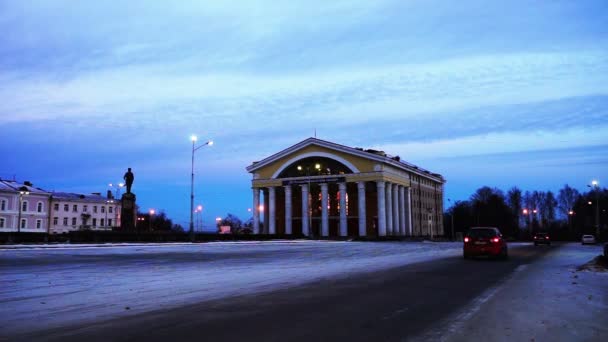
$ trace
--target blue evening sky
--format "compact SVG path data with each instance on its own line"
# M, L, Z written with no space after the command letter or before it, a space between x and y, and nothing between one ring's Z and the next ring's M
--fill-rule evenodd
M480 186L487 185L507 189L515 184L525 190L558 190L565 182L583 191L592 178L608 184L608 1L410 1L328 0L284 1L0 1L0 177L27 180L52 191L105 192L108 183L120 181L127 167L133 167L136 177L133 189L142 209L164 210L174 221L187 226L189 210L191 134L216 141L214 146L201 148L196 155L196 204L203 204L206 224L229 212L246 219L251 202L250 177L244 167L313 135L345 145L381 149L446 176L446 199L465 199Z

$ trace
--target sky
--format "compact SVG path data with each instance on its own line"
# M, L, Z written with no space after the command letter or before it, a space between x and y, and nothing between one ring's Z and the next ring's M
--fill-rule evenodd
M195 204L203 205L203 224L212 225L215 217L231 213L247 220L252 201L251 178L245 167L316 134L318 138L349 146L380 149L446 177L445 200L466 200L477 188L486 185L507 190L514 185L526 190L557 191L566 183L584 192L592 179L608 184L608 1L590 1L382 1L178 1L0 1L0 177L32 182L43 189L86 193L107 191L109 183L119 183L128 166L135 172L134 192L141 210L163 210L174 222L187 226L189 218L192 134L215 143L195 152Z

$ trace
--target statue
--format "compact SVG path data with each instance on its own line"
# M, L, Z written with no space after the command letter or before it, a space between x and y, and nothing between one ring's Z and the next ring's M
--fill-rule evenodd
M128 168L128 170L124 175L123 177L125 181L127 190L127 193L131 193L131 187L134 180L134 175L131 171L131 168Z

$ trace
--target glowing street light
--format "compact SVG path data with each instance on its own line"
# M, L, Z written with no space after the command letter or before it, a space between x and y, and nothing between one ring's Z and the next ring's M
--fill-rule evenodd
M150 209L149 212L149 230L152 231L152 227L151 222L152 224L152 218L155 214L155 210L154 209Z
M189 232L191 241L194 241L194 224L193 220L194 210L194 153L201 148L205 146L212 146L214 142L210 140L196 147L196 143L198 139L196 135L191 135L192 147L192 153L191 158L192 161L191 166L191 192L190 215Z
M19 205L18 216L17 229L17 233L20 233L21 226L22 224L21 220L23 201L23 196L29 195L29 191L25 190L20 190L19 193ZM24 187L23 187L23 189L28 189Z
M596 180L592 180L591 184L586 186L592 188L595 193L596 201L596 213L595 218L596 234L596 238L599 238L600 232L599 208L599 182ZM593 202L589 201L589 205L593 204L591 203Z

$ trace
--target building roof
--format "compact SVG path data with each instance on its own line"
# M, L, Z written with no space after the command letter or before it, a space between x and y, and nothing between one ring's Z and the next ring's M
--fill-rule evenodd
M254 162L245 169L251 173L272 163L287 155L291 154L308 146L315 145L327 148L358 156L364 158L388 164L415 174L432 179L438 182L445 183L443 176L437 173L433 173L427 170L407 162L402 161L399 156L392 156L384 152L370 149L356 148L351 147L311 137L300 142L284 150L274 154L260 161Z
M23 183L11 180L4 180L0 179L0 191L13 192L21 191L22 190L27 191L31 194L49 195L49 192L39 188L35 187L29 182L25 182Z
M63 192L52 192L51 194L54 200L74 201L83 202L105 203L109 199L96 193L94 194L83 194Z

